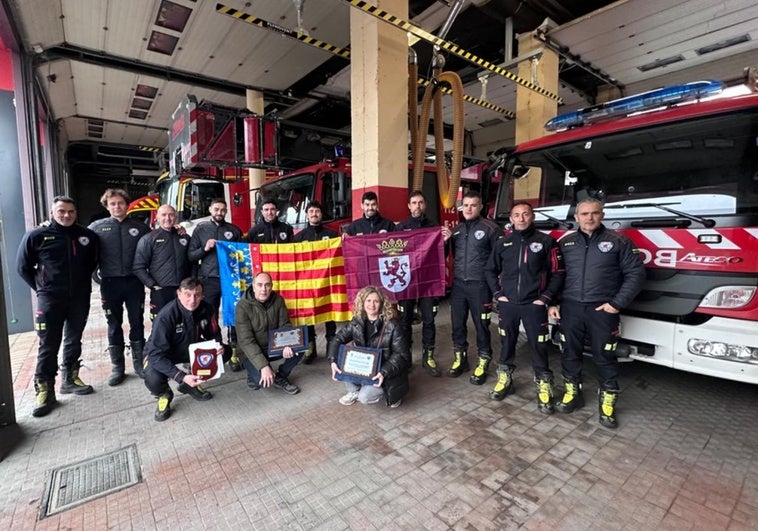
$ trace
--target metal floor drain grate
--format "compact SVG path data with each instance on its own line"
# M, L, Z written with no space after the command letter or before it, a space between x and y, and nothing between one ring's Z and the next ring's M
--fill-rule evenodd
M136 444L121 449L76 463L51 470L46 485L40 513L40 519L66 510L94 499L134 485L142 481L141 470Z

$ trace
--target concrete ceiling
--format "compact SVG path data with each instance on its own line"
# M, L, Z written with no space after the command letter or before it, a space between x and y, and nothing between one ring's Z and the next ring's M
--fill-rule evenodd
M164 148L171 114L186 93L227 107L242 108L245 104L244 87L264 90L267 112L278 110L286 119L349 132L349 61L218 12L216 2L200 0L1 0L22 38L24 50L35 58L36 72L60 131L62 144L86 141ZM677 81L705 77L725 80L736 79L744 66L754 63L758 46L758 4L753 0L623 0L613 3L606 0L468 0L446 38L492 63L513 66L506 56L513 42L506 38L506 20L511 20L515 34L534 30L549 16L558 25L544 34L549 43L562 51L560 95L570 109L591 103L598 86L610 81L627 88L645 89ZM342 48L349 48L349 9L355 9L343 0L303 0L302 23L310 36ZM291 30L297 26L297 10L291 0L224 0L225 5ZM422 28L435 33L451 9L444 1L410 0L410 19ZM486 100L505 109L515 110L515 84L493 74L487 82ZM467 103L465 111L465 127L473 132L504 122L504 115ZM462 75L467 95L481 97L480 69L452 56L446 66ZM421 41L413 47L418 51L421 72L427 71L432 47ZM155 46L167 46L172 53L155 52ZM137 97L141 90L153 91L152 97Z

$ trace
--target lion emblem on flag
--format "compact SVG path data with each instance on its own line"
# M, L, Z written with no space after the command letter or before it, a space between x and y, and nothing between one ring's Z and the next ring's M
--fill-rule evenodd
M382 285L390 291L395 293L403 291L408 287L411 278L410 263L410 259L408 255L397 255L386 258L379 258L379 268L381 275Z

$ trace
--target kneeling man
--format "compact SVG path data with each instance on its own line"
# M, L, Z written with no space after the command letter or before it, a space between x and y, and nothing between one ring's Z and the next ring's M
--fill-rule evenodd
M207 340L215 340L221 345L216 355L223 355L224 361L231 356L231 348L221 344L221 331L213 307L203 300L203 285L197 278L184 278L177 289L177 298L161 309L154 321L150 337L145 347L146 365L144 369L145 384L152 394L158 398L158 404L154 417L156 421L163 421L169 418L171 414L170 404L174 396L167 380L174 380L178 385L179 392L189 395L196 400L205 401L212 398L212 394L199 385L204 381L201 377L187 373L177 367L178 363L190 363L189 346L194 343Z

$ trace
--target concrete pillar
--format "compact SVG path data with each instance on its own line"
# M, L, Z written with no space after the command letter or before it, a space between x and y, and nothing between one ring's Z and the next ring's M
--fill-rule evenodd
M408 170L407 71L408 42L406 33L357 9L350 9L351 55L352 189L353 220L361 216L360 199L363 193L370 190L376 192L379 197L380 212L383 216L397 221L407 217ZM402 19L408 19L408 0L381 0L375 4Z
M557 101L517 85L515 140L517 144L540 137L545 136L544 123L557 115ZM531 33L518 36L519 47L518 55L523 56L534 50L542 48L542 54L519 63L517 75L522 78L537 84L552 93L558 93L558 55L553 51L543 46L541 42L533 37ZM526 178L515 181L513 200L531 200L539 197L541 174L533 170Z
M263 115L265 111L263 92L246 89L246 108L250 111L259 115ZM265 179L265 170L261 169L248 169L249 177L249 190L260 188ZM252 196L250 201L251 207L251 216L252 224L255 225L255 201ZM244 232L251 227L241 227Z
M623 97L623 95L621 91L618 87L610 85L602 85L597 88L596 104L605 103Z

